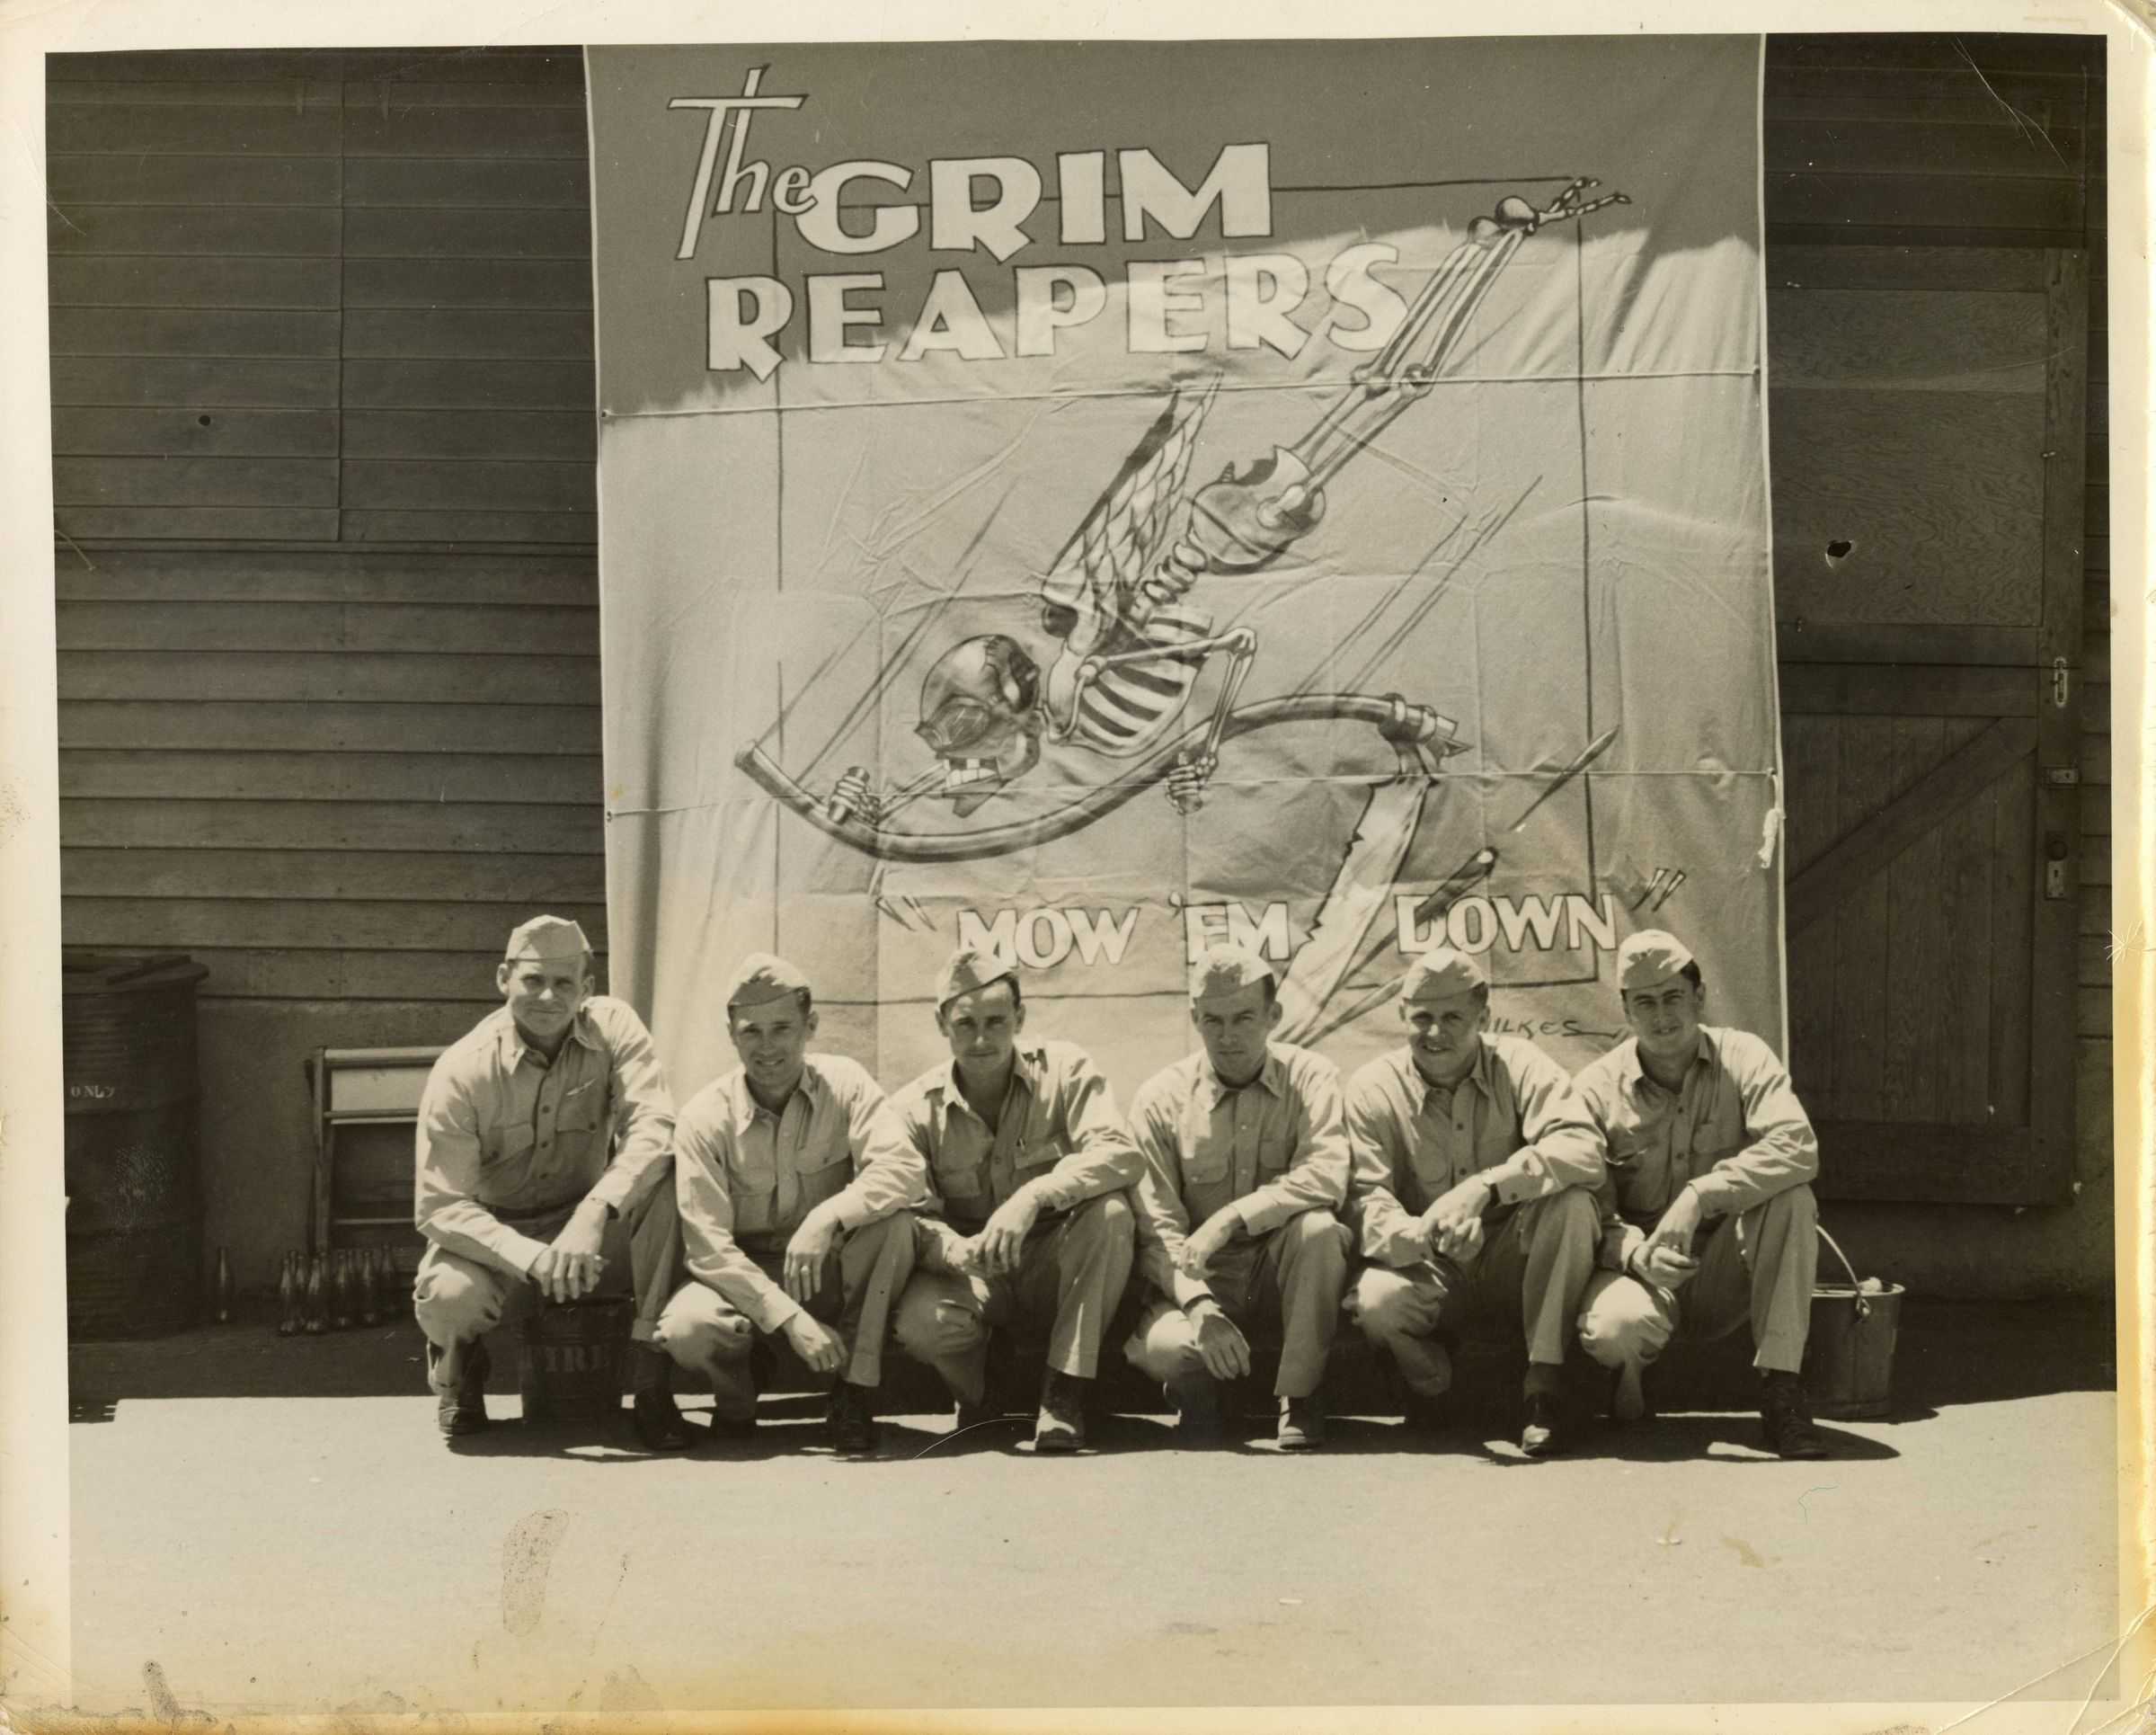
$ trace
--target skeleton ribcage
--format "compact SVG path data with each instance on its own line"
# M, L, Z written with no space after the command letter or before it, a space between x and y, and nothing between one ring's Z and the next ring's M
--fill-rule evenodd
M1130 756L1148 749L1166 733L1184 707L1206 654L1202 650L1109 667L1084 691L1072 730L1084 743L1111 756ZM1113 656L1149 650L1169 651L1209 636L1211 617L1175 602L1159 606L1140 627L1119 622L1099 647L1097 655Z

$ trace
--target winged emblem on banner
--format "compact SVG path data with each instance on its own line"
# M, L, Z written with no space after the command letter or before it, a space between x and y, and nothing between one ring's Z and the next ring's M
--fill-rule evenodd
M973 635L949 647L924 674L917 733L936 763L908 784L880 789L866 767L852 767L819 799L752 743L736 757L748 775L821 831L874 857L907 861L951 861L998 856L1069 836L1157 784L1183 814L1198 809L1227 741L1282 724L1337 720L1370 725L1397 754L1400 770L1424 781L1463 746L1452 718L1398 694L1303 692L1240 702L1259 639L1247 625L1220 630L1191 594L1200 577L1261 572L1322 522L1329 481L1395 420L1430 393L1486 295L1520 245L1544 227L1629 200L1620 191L1588 198L1594 180L1574 180L1544 209L1513 194L1475 220L1422 289L1383 348L1355 371L1301 438L1193 488L1193 457L1220 381L1175 391L1038 583L1039 623L1054 647L1039 654L1008 633ZM1102 774L1061 808L1026 819L957 831L911 831L892 823L905 804L935 796L966 820L1035 768L1046 743L1098 761ZM1193 688L1216 658L1226 663L1205 716L1188 721Z

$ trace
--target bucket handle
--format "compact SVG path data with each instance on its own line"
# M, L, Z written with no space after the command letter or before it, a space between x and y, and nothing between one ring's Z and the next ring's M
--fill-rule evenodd
M1849 1276L1855 1300L1855 1314L1859 1321L1868 1318L1871 1309L1851 1264L1843 1250L1822 1224L1817 1224L1815 1229L1819 1238L1832 1251Z

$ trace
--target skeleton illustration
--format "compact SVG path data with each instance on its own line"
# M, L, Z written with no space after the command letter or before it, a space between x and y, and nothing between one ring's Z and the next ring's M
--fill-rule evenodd
M1588 199L1593 179L1577 179L1542 209L1515 194L1477 218L1416 297L1398 327L1300 440L1192 492L1186 486L1195 448L1219 383L1175 393L1040 583L1042 627L1059 645L1045 663L1010 635L989 634L963 639L927 671L917 733L938 762L936 770L895 791L878 791L865 767L851 767L820 802L752 745L737 761L754 779L824 832L873 855L908 860L972 859L1045 842L1090 823L1157 781L1182 813L1198 808L1227 739L1283 722L1313 719L1367 721L1394 750L1402 776L1424 781L1463 746L1451 718L1396 695L1304 693L1238 707L1259 640L1248 626L1223 631L1187 595L1202 575L1258 573L1319 526L1328 482L1431 388L1504 264L1540 228L1629 200L1620 192ZM959 834L898 832L885 822L904 802L935 793L964 819L1037 765L1045 741L1131 764L1052 815ZM1201 672L1216 655L1228 663L1208 716L1174 735Z

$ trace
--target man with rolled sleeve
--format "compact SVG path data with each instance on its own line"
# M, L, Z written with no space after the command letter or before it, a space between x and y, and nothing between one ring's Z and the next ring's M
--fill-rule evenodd
M1130 1127L1145 1165L1138 1188L1138 1261L1155 1295L1125 1352L1136 1366L1167 1386L1182 1419L1178 1432L1194 1442L1217 1428L1222 1383L1251 1372L1247 1330L1277 1327L1282 1347L1277 1378L1277 1444L1285 1451L1321 1446L1326 1427L1317 1397L1337 1326L1351 1238L1335 1214L1345 1202L1349 1159L1338 1073L1331 1063L1304 1048L1269 1039L1282 1015L1273 969L1247 948L1223 944L1200 958L1192 976L1192 1016L1202 1050L1153 1076L1133 1097Z
M1783 1065L1765 1042L1744 1030L1704 1025L1704 977L1691 953L1670 933L1650 929L1628 937L1618 953L1619 998L1633 1035L1580 1072L1575 1087L1608 1144L1601 1267L1587 1289L1578 1326L1583 1348L1614 1373L1610 1413L1619 1421L1637 1420L1646 1410L1641 1375L1673 1336L1715 1339L1750 1322L1761 1378L1760 1405L1766 1446L1785 1459L1823 1459L1828 1449L1806 1411L1800 1380L1815 1272L1817 1139Z
M749 1355L758 1334L782 1336L814 1374L835 1375L825 1424L832 1445L844 1455L873 1455L876 1445L874 1403L892 1308L913 1267L913 1224L905 1208L923 1193L919 1165L898 1161L865 1161L872 1126L884 1094L860 1064L841 1056L807 1052L818 1021L807 977L785 961L760 953L745 959L726 994L729 1033L742 1063L703 1090L680 1110L674 1140L677 1193L688 1277L661 1314L656 1339L679 1366L704 1373L713 1384L714 1432L738 1432L754 1427L757 1394Z
M1020 1318L1049 1321L1048 1356L1034 1435L1035 1452L1071 1452L1084 1444L1084 1396L1096 1372L1102 1339L1129 1277L1132 1258L1132 1214L1126 1194L1141 1167L1106 1081L1075 1044L1024 1038L1025 1007L1016 970L991 952L962 947L934 982L937 1024L953 1054L896 1093L880 1116L869 1159L925 1166L936 1204L918 1225L918 1268L898 1307L896 1335L908 1354L934 1366L958 1401L960 1429L983 1419L988 1332Z
M657 1318L678 1277L680 1243L670 1154L674 1108L651 1037L626 1002L594 993L593 956L579 923L542 914L515 930L495 978L506 1003L438 1057L422 1096L416 1128L415 1223L430 1242L414 1281L414 1312L428 1339L428 1372L442 1434L452 1439L485 1428L486 1332L545 1297L563 1303L595 1292L633 1289L638 1304L631 1351L634 1427L651 1449L679 1450L688 1440L670 1391L670 1363L652 1341Z
M1520 1321L1528 1348L1522 1451L1539 1458L1564 1450L1571 1433L1561 1376L1581 1299L1593 1269L1600 1217L1593 1191L1602 1178L1601 1141L1559 1064L1526 1038L1488 1035L1488 979L1474 956L1443 947L1420 956L1404 974L1397 1004L1408 1043L1357 1071L1347 1090L1346 1117L1353 1163L1351 1204L1368 1264L1350 1290L1349 1311L1365 1334L1392 1355L1409 1392L1411 1413L1425 1418L1451 1384L1450 1339L1466 1315L1479 1310Z

